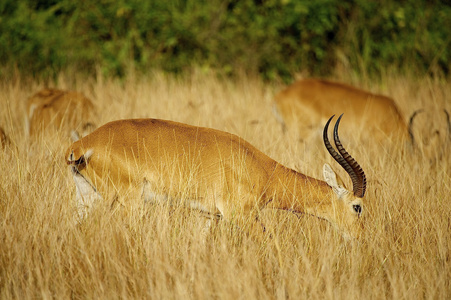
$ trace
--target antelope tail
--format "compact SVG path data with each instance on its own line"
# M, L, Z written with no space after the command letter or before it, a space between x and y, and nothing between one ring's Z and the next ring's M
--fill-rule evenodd
M78 157L76 157L73 150L71 152L67 158L66 163L69 165L80 166L78 165L86 164L87 162L94 152L93 149L88 149L86 152Z

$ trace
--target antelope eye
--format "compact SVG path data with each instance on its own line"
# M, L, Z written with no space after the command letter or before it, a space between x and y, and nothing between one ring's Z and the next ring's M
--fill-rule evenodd
M360 214L362 210L361 206L359 205L353 205L353 208L356 213Z

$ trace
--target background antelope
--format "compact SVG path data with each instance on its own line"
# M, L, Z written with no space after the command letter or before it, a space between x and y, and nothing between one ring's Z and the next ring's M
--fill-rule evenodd
M387 140L394 141L407 141L411 138L408 127L393 99L382 95L373 94L341 83L316 79L303 79L294 83L275 95L275 111L277 119L285 129L298 130L300 138L309 137L317 130L318 124L322 124L326 119L336 111L343 111L349 120L341 127L341 132L349 136L359 136L365 129L365 134L360 136L361 140L368 136L371 143L380 143Z
M65 157L76 183L79 213L82 218L96 199L102 198L110 201L116 197L157 201L176 201L173 199L185 199L189 206L199 209L213 216L218 215L241 226L255 229L258 211L268 205L274 208L309 214L328 220L346 236L358 237L361 229L359 222L366 185L365 175L359 165L343 148L338 137L339 118L334 129L334 138L339 154L332 148L326 135L331 117L324 128L324 142L330 154L346 171L352 179L354 193L348 191L329 165L325 164L323 169L325 181L321 181L287 168L270 158L240 137L226 132L169 121L154 119L143 119L121 120L108 123L73 144L67 149Z
M26 133L30 136L36 136L41 133L52 131L61 131L71 135L74 140L78 139L78 131L84 136L95 128L96 109L92 101L79 92L45 88L29 98L27 102Z
M358 143L382 145L385 149L399 145L404 149L415 150L408 152L412 153L416 152L428 158L431 163L441 160L451 139L451 126L449 114L445 109L438 110L422 109L417 110L411 115L407 124L404 119L393 99L382 95L375 94L341 83L316 79L304 79L296 82L276 94L273 110L277 120L281 123L284 131L290 130L296 133L298 138L309 140L309 137L315 136L320 124L335 111L343 111L350 120L343 125L341 130L346 136L355 138Z
M414 137L415 145L415 150L421 155L427 158L432 165L443 160L444 156L449 155L449 148L451 141L451 122L449 112L445 109L422 110L422 109L415 112L411 118L410 126L412 135Z

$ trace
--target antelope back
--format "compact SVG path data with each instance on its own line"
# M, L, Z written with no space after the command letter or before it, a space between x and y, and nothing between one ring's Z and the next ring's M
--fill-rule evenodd
M68 164L77 165L78 172L89 178L102 195L120 194L132 188L135 194L143 193L143 179L150 190L160 190L159 194L165 194L175 198L181 198L180 192L184 194L184 198L199 199L213 202L217 199L233 198L235 193L242 194L252 190L255 195L262 194L261 190L268 179L268 168L275 168L275 162L244 140L232 134L207 128L196 127L169 121L150 119L136 119L134 120L121 120L108 123L71 145L68 149L65 156ZM213 207L214 203L201 203L205 206ZM112 185L116 191L111 192ZM86 160L85 165L79 162ZM90 153L89 157L85 157L86 153Z
M408 139L408 128L393 99L382 95L377 95L340 83L315 79L305 79L294 83L276 95L275 100L278 109L290 129L295 126L300 128L300 135L308 136L312 129L319 128L318 124L322 124L337 111L343 112L347 118L347 122L340 128L342 135L358 137L363 139L367 136L371 136L371 142L380 142L395 138Z
M30 97L27 102L27 133L31 136L36 136L42 134L47 131L51 131L64 132L68 134L73 130L84 131L84 127L91 131L90 124L95 124L96 113L96 109L91 100L86 97L82 94L74 91L66 91L54 89L44 89Z

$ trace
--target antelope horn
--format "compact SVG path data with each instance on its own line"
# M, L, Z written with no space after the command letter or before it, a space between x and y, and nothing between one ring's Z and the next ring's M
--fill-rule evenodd
M362 198L364 195L366 188L366 177L363 170L356 160L348 153L342 145L339 139L338 132L338 127L340 122L343 115L342 113L338 119L335 125L334 130L334 139L337 149L346 162L348 163L354 172L356 177L355 178L351 177L353 184L353 191L355 196Z
M444 110L446 117L448 128L448 133L450 140L451 138L451 124L450 115L446 109L444 109Z
M324 143L328 151L335 160L344 168L351 178L353 185L353 192L356 197L363 198L366 188L366 178L364 172L360 166L354 158L352 158L344 148L341 143L338 136L338 127L343 114L342 114L337 121L334 128L334 141L337 148L340 153L337 153L330 143L327 134L329 125L331 121L335 115L330 118L326 124L323 133L323 137Z
M415 111L414 112L411 116L409 120L408 131L408 132L412 146L415 146L415 142L412 128L414 119L417 115L419 113L423 112L423 109L419 109Z

